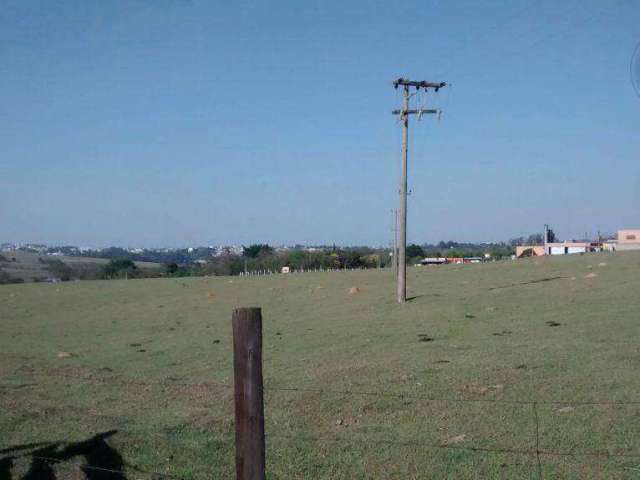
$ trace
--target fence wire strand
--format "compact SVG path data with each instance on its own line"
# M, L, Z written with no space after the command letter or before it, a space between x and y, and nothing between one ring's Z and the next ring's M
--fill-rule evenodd
M329 394L349 396L366 396L418 400L422 400L430 402L469 403L488 403L521 405L530 406L534 404L556 406L560 405L571 406L640 406L640 400L617 401L575 400L548 400L532 399L528 400L516 399L472 398L436 397L405 391L371 390L336 389L320 387L304 387L265 385L263 389L264 393L268 393L272 391L285 392L316 393L322 395ZM166 379L154 381L143 381L122 379L121 383L128 385L174 387L189 387L233 389L233 384L212 381L194 382L183 382ZM37 383L18 385L0 384L0 388L21 388L40 385ZM79 379L76 375L56 373L52 376L67 378ZM94 380L101 383L106 379L96 378L81 378L85 380Z
M84 470L92 470L119 476L125 478L126 476L131 474L131 472L98 466L85 463L73 462L67 460L51 457L47 457L36 455L22 455L22 457L39 460L51 464L63 464L67 466ZM147 471L134 466L130 466L131 469L140 474L152 476L152 478L161 478L178 479L183 478L183 476L155 471Z
M624 458L640 458L640 453L609 452L603 451L580 451L576 452L568 451L561 451L542 449L524 449L512 448L467 446L459 445L430 443L414 440L400 441L383 439L359 438L350 439L342 437L324 438L308 436L292 435L269 434L264 436L267 438L279 438L300 441L316 442L320 443L328 441L339 443L356 443L360 445L367 443L399 446L406 447L420 447L429 449L457 450L484 453L509 454L532 456L531 457L547 456L568 457Z
M542 401L540 400L521 400L478 398L471 399L467 398L434 397L407 392L371 391L347 390L337 390L322 388L289 387L291 386L282 387L266 386L264 390L266 394L270 391L295 392L304 392L309 393L363 396L373 396L406 399L424 400L429 402L472 403L490 403L520 405L530 405L535 404L539 405L596 406L616 406L627 405L631 406L640 405L640 401L593 401L557 400Z

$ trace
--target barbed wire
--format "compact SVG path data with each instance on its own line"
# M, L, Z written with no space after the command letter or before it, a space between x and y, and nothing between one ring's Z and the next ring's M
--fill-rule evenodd
M83 470L90 470L117 475L124 478L132 473L130 471L122 470L84 463L67 460L53 457L49 457L38 455L23 454L16 457L12 457L12 459L25 458L39 460L51 464L63 464L66 466ZM170 479L181 479L186 478L182 475L150 470L145 470L133 465L125 464L126 467L138 474L149 475L153 479L165 478ZM193 465L188 466L193 467Z
M600 451L561 451L545 449L524 449L500 447L490 447L470 446L441 443L432 443L415 440L406 440L402 441L385 439L373 439L369 437L352 438L336 437L331 438L296 435L265 434L265 438L278 438L299 441L304 441L322 443L328 441L338 443L356 443L360 445L364 443L377 444L382 444L406 447L421 447L429 449L460 450L481 453L512 454L523 455L534 457L538 455L549 456L570 457L640 458L640 452L636 453Z
M373 396L423 400L432 402L469 403L490 403L524 405L531 405L536 404L540 405L595 406L603 405L601 406L640 405L640 401L607 401L553 400L531 400L476 398L477 399L426 396L408 392L369 391L347 390L335 390L323 388L287 387L283 387L265 386L264 392L274 391L293 392L302 392L327 394Z
M263 393L276 392L287 392L316 393L322 395L328 394L350 396L361 396L421 400L430 402L457 403L489 403L519 405L532 405L599 406L640 406L640 400L610 400L606 401L588 400L552 400L530 399L473 398L437 397L406 391L370 390L336 389L321 387L303 387L268 385L263 386ZM149 386L211 388L234 389L234 385L225 383L204 381L200 382L179 382L168 379L153 381L143 381L122 379L120 383L127 385ZM54 376L107 383L114 378L83 378L76 375L55 373ZM4 385L0 384L0 388L17 388L13 385ZM37 386L39 383L31 383L27 386ZM16 387L21 388L22 384Z
M117 475L120 477L126 478L128 472L121 470L83 463L77 462L51 457L47 457L38 455L33 455L23 454L21 458L28 458L42 461L51 464L63 464L67 466L84 470L90 470ZM143 474L151 476L154 478L174 478L178 479L183 477L177 475L154 471L147 471L136 468L131 468L139 474Z

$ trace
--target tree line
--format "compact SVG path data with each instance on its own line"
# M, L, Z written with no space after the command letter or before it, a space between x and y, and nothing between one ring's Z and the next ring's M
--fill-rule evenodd
M269 271L279 273L285 266L294 271L324 269L383 268L393 265L393 250L388 248L354 247L326 247L309 248L300 246L288 249L277 249L267 244L253 244L242 248L242 253L235 253L230 249L225 249L221 255L214 256L211 248L203 247L186 249L148 250L136 253L118 247L75 253L74 257L88 257L109 259L105 265L94 261L66 263L62 260L43 257L40 261L46 264L50 278L33 278L34 281L53 280L57 281L111 279L123 279L220 275L232 276L247 272ZM442 241L435 244L410 244L407 248L407 264L416 264L426 257L482 257L488 252L493 259L510 257L514 252L515 239L508 242L496 243L465 243L450 241ZM140 261L159 263L157 267L148 266L140 267L135 263ZM520 243L540 240L533 236L517 239ZM0 283L17 281L2 273ZM79 251L74 247L64 247L69 254Z

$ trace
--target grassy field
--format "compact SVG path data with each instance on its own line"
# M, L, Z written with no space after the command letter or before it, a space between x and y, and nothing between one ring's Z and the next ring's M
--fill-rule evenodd
M384 270L241 278L217 277L84 282L0 286L0 472L24 473L32 456L72 459L55 465L59 478L83 478L73 462L126 470L128 479L159 478L141 472L154 471L185 479L233 477L233 424L231 312L236 305L263 307L266 435L268 477L286 479L435 478L522 478L613 479L640 478L640 439L640 253L629 252L409 269L410 302L401 306L395 303L392 271ZM121 478L104 472L92 471L89 478ZM349 295L351 286L357 286L361 293ZM59 358L59 352L70 352L72 357Z

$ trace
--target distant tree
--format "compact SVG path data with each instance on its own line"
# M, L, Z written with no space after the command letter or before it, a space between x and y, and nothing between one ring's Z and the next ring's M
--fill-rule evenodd
M338 254L338 258L340 263L340 268L357 268L365 266L365 262L357 251L350 250L348 251L342 251Z
M415 244L411 244L407 246L406 250L406 254L407 258L425 257L425 253L423 247L420 246Z
M527 238L526 243L529 245L542 245L544 242L544 238L543 234L539 233L535 233L537 234L532 234Z
M0 284L9 284L24 283L25 281L23 278L19 278L11 277L7 272L1 271L0 272Z
M73 263L72 265L68 265L72 268L73 274L73 278L80 280L95 280L103 278L103 267L95 262L89 262L85 263Z
M166 273L169 275L174 275L179 269L179 267L177 263L173 262L166 265Z
M526 243L526 239L523 237L517 237L509 240L508 244L513 247L522 245Z
M71 267L60 260L54 259L56 260L47 260L46 262L48 270L51 276L58 278L63 281L70 281L73 277L73 270Z
M126 259L111 259L108 264L103 267L103 277L108 279L115 278L130 277L134 277L138 275L138 270L135 264L132 260Z
M244 263L241 258L235 255L225 255L216 260L216 262L209 266L204 270L207 272L212 273L216 275L236 275L243 271L244 267Z
M173 277L184 277L193 276L204 275L204 271L202 267L198 264L193 264L189 265L181 266L174 262L173 262L166 265L165 270L165 275ZM146 277L153 276L150 272L144 272Z
M273 254L273 248L266 244L254 244L247 247L243 247L243 257L253 258L264 257Z

